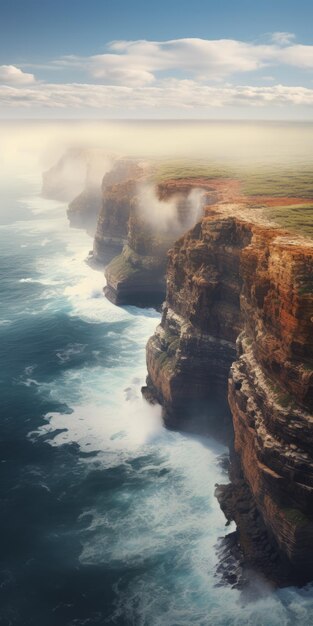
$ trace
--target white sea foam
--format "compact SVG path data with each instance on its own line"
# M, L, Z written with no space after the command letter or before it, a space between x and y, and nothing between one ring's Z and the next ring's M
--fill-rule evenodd
M137 626L311 626L313 610L313 590L284 589L275 593L256 579L255 586L259 586L259 599L244 604L239 591L216 586L215 567L217 559L215 545L218 537L225 535L225 519L213 494L215 483L228 481L216 461L224 447L163 429L160 406L149 406L142 398L139 387L144 384L146 372L144 346L159 320L159 315L154 311L140 311L134 307L118 309L101 296L104 280L101 272L94 272L84 261L91 246L91 239L83 232L66 228L65 207L53 203L41 204L37 198L33 205L35 220L22 224L32 242L41 242L48 238L63 246L63 250L38 258L36 270L42 277L33 280L54 281L53 307L57 311L65 307L70 316L75 316L91 324L105 323L105 328L99 327L98 333L105 332L110 344L107 368L100 365L63 370L51 381L38 383L32 375L34 370L25 371L23 384L36 387L36 392L68 407L67 413L53 412L46 415L44 424L29 437L44 439L53 447L74 443L84 452L94 452L91 457L81 457L81 463L87 472L95 467L100 470L123 470L126 477L103 504L101 494L94 506L83 511L79 521L90 520L81 537L80 563L124 568L129 573L116 584L117 598L115 611L106 623L126 623ZM83 354L85 344L69 343L55 353L61 364L69 364L76 354ZM115 328L122 321L124 326Z
M68 344L67 347L61 350L56 352L57 357L61 363L66 363L70 361L71 361L72 357L83 353L86 347L86 345L78 343L74 344Z
M35 283L40 284L48 286L52 286L55 285L60 284L60 281L46 278L37 279L30 277L26 277L28 278L23 278L19 280L20 283L37 284Z
M0 326L8 326L12 324L12 320L6 319L2 319L4 320L0 320Z

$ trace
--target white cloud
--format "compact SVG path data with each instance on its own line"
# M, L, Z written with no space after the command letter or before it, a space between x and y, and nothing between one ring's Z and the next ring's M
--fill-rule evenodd
M107 83L138 85L143 85L152 83L159 73L178 72L183 74L187 78L195 77L203 81L220 80L229 75L239 72L247 72L256 70L266 65L273 56L272 46L262 45L255 45L234 40L207 40L192 38L161 42L139 41L121 41L110 43L110 53L90 57L85 64L92 76Z
M135 41L116 41L109 44L107 53L82 58L73 56L65 57L57 62L60 67L69 66L85 70L93 79L104 84L139 86L150 85L168 75L205 82L220 81L232 75L256 71L263 68L286 65L304 69L313 69L313 46L292 43L295 35L285 32L272 33L270 44L249 43L231 39L207 40L196 38L186 38L161 42L141 40Z
M293 43L294 34L280 31L272 35L270 44L249 43L230 39L218 40L207 40L196 38L188 38L165 41L115 41L108 45L108 53L86 57L72 55L50 62L51 69L68 74L75 69L75 76L81 74L86 82L64 82L52 83L36 82L33 74L29 74L12 65L0 65L0 107L9 110L13 108L69 111L74 110L97 110L112 116L131 115L139 117L143 112L149 115L156 115L184 113L196 116L199 110L205 115L214 109L226 107L236 107L313 106L313 90L309 87L274 84L280 80L272 77L272 67L277 78L282 65L307 70L313 69L313 46ZM226 80L235 75L238 83L238 75L260 70L264 70L253 76L253 83L258 78L258 86L226 84ZM301 83L294 68L292 75L296 83Z
M291 43L295 38L295 34L293 33L287 32L281 31L283 32L278 31L280 32L275 32L271 34L271 39L275 44L282 45L287 45Z
M89 69L92 76L97 79L100 79L106 83L111 84L126 84L136 86L152 83L155 79L153 73L150 71L148 63L139 58L129 58L122 56L110 54L91 57L89 64Z
M278 58L282 63L304 69L313 69L313 46L306 45L302 45L298 44L298 45L289 46L282 49L278 55Z
M153 114L157 114L159 110L195 112L201 110L208 113L213 109L227 107L240 107L244 106L257 107L292 105L313 106L313 89L280 85L264 86L260 87L245 85L237 86L233 85L211 86L190 80L167 79L156 86L131 87L90 84L42 84L32 87L19 88L6 86L0 86L0 106L12 108L17 107L69 110L90 109L100 110L104 113L149 111Z
M17 85L23 85L33 83L35 79L33 74L23 72L23 71L15 66L11 65L0 65L0 84Z

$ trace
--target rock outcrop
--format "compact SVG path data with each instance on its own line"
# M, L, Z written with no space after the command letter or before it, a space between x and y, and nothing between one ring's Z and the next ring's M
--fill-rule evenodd
M169 180L155 186L144 181L136 185L136 192L130 204L127 239L121 254L113 260L106 268L105 273L107 284L105 291L106 296L117 305L130 304L141 306L160 306L164 299L166 289L165 276L167 261L167 252L177 238L201 217L204 202L209 203L215 196L215 191L208 180L198 179L182 179L180 180Z
M236 354L235 342L242 328L242 318L239 301L241 289L241 279L239 269L241 249L249 243L251 235L248 225L233 218L222 220L214 212L210 218L206 217L176 243L170 252L167 274L167 294L161 323L155 334L148 342L147 349L148 380L146 393L151 394L163 405L166 424L173 426L179 425L194 430L229 430L230 421L227 400L227 383L228 373ZM208 422L208 413L212 416Z
M255 227L250 245L242 251L241 272L243 282L241 301L244 329L237 342L238 358L231 368L229 384L229 402L233 418L235 438L235 449L239 456L243 474L250 488L257 507L261 514L269 533L277 542L280 552L288 558L299 578L308 579L313 577L313 327L313 245L311 241Z
M136 215L133 200L133 208L129 217L127 239L120 254L113 259L105 269L106 282L105 293L106 297L116 305L122 305L127 304L139 306L159 306L165 296L165 274L167 258L167 252L172 242L172 238L164 233L157 233L143 220Z
M85 149L69 149L56 163L42 174L42 188L41 192L42 196L50 199L68 202L74 198L84 187L86 174L87 162L87 154Z
M170 426L199 431L199 426L212 433L224 430L227 423L234 428L234 451L230 487L219 488L219 499L228 518L236 520L240 543L248 563L260 568L277 583L302 582L313 578L313 255L313 241L281 230L263 219L260 210L249 211L241 204L223 204L208 209L202 221L176 243L170 253L167 275L167 295L161 324L147 346L148 381L143 393L158 400L164 406L165 420ZM226 402L228 392L229 409Z
M57 163L43 174L42 195L47 198L70 202L68 206L67 214L71 227L86 229L93 237L102 203L101 182L105 173L111 169L114 158L100 149L70 149L59 159Z
M112 169L103 178L101 192L101 207L98 218L93 248L93 260L100 265L104 266L115 256L119 254L127 240L128 228L128 223L132 200L136 192L136 187L137 183L145 174L145 166L131 160L121 159L116 161Z
M71 228L83 228L92 235L94 235L97 222L102 203L102 196L100 186L94 187L87 186L84 190L69 203L67 213Z

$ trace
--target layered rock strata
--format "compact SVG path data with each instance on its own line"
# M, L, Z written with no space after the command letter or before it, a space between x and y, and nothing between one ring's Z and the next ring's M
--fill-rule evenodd
M128 228L128 222L130 214L132 200L136 192L136 187L137 183L145 174L146 168L134 161L128 160L118 160L114 165L111 171L106 174L103 178L101 192L102 198L101 203L101 207L98 218L93 248L93 257L94 261L104 266L115 256L119 254L127 240Z
M131 203L128 225L127 241L119 257L115 258L106 268L105 272L107 283L104 294L117 305L134 304L138 306L160 306L165 297L166 286L165 277L167 261L167 252L177 238L201 217L203 204L216 199L216 190L209 180L198 179L184 179L180 180L170 180L159 184L148 194L146 188L142 189L140 185L136 184L136 194Z
M172 237L162 233L157 233L143 220L137 217L134 209L128 223L127 239L120 255L116 256L105 269L105 275L107 283L105 290L106 297L116 305L122 305L127 304L139 306L159 306L165 296L165 274L167 258L167 252L172 242Z
M171 426L182 425L193 430L199 430L199 422L195 423L195 415L201 421L203 430L217 429L230 431L230 421L227 400L227 381L229 369L236 356L236 339L242 328L242 318L239 302L242 282L239 270L241 249L249 243L251 235L248 225L233 218L222 220L215 215L204 219L175 244L169 255L167 275L167 295L161 323L154 336L150 338L147 347L148 380L146 393L152 394L163 405L165 420Z
M239 205L226 205L211 208L200 223L176 243L170 254L167 278L167 297L161 324L147 346L148 381L145 393L163 404L166 423L180 428L199 429L198 417L206 430L211 432L232 422L234 431L234 458L231 487L220 491L220 499L228 518L236 520L241 546L248 561L262 569L268 576L275 571L275 582L286 584L292 579L301 582L313 578L313 326L313 242L283 231L261 220L257 210L251 214ZM232 421L226 405L227 389Z
M114 158L103 151L98 149L69 149L50 169L43 173L42 195L48 198L63 201L71 200L68 206L67 214L71 227L86 229L93 237L102 203L101 182L105 173L111 169Z
M102 196L100 186L94 187L87 186L84 190L69 203L67 213L71 228L85 228L89 234L94 235L99 213L102 205Z
M238 358L231 368L229 383L229 402L233 418L236 451L239 456L244 477L250 488L256 505L261 514L270 536L274 538L282 555L286 556L300 580L313 578L313 337L313 244L309 241L266 229L255 228L251 244L242 252L241 269L243 284L241 298L241 308L245 327L237 342Z
M92 236L94 236L99 215L102 205L102 182L104 177L109 174L114 166L115 157L106 154L99 150L87 150L85 154L86 162L86 172L83 190L69 203L67 214L71 227L78 228L84 228Z

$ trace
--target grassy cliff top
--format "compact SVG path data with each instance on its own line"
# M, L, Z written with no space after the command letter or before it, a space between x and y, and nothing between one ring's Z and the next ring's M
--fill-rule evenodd
M307 164L281 165L277 163L268 166L263 163L245 164L239 164L212 162L201 160L167 160L156 164L153 177L155 182L167 182L165 180L193 178L235 179L241 183L241 193L245 196L267 196L277 199L282 198L282 203L276 202L276 206L269 206L264 209L267 216L285 228L297 231L304 235L313 237L313 165ZM284 198L293 198L297 199L293 204L284 204ZM260 206L263 201L260 197Z

